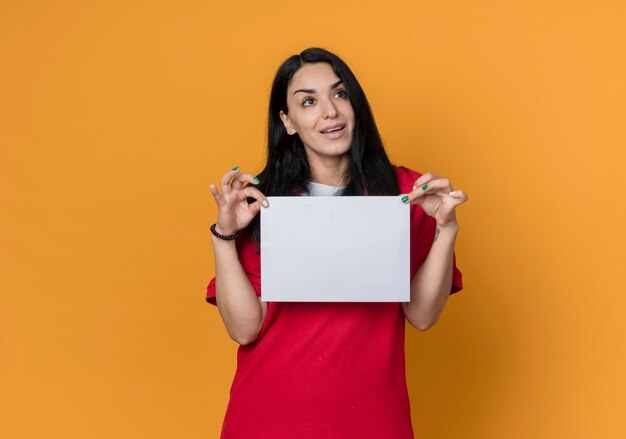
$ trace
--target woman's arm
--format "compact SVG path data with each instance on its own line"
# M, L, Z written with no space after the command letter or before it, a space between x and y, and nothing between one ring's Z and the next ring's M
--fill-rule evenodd
M216 298L218 309L229 336L239 344L244 345L253 342L258 337L264 321L267 310L267 303L260 300L253 288L240 263L234 240L226 241L213 236L212 241L215 258L216 273L215 278Z
M427 173L418 178L413 187L413 191L402 197L402 202L417 204L423 209L424 213L436 220L436 230L434 240L428 255L420 267L411 283L410 294L410 302L401 304L405 315L411 325L423 331L431 327L438 319L451 292L455 242L458 231L455 208L469 199L463 190L454 191L449 181L431 173Z
M212 243L214 251L216 269L215 280L216 300L218 309L228 333L232 339L243 345L253 342L258 337L264 321L267 310L267 304L260 301L241 265L234 240L224 240L212 235ZM265 196L252 185L259 183L258 179L250 174L239 172L239 168L235 167L224 174L220 182L221 194L215 185L210 185L212 194L218 207L218 217L215 229L219 234L229 236L246 228L263 207L267 208L269 204ZM255 202L250 204L246 201L250 197L255 198Z
M452 271L455 242L459 226L455 223L445 227L438 226L432 246L428 256L418 270L411 284L410 293L410 302L402 304L405 316L411 325L423 332L435 324L444 308L452 286Z

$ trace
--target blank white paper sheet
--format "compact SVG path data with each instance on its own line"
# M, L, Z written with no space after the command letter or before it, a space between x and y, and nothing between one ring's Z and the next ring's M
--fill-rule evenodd
M402 203L398 196L374 196L350 197L346 196L320 197L295 196L291 197L268 197L270 207L261 209L261 279L262 301L300 302L408 302L410 298L410 215L409 205Z

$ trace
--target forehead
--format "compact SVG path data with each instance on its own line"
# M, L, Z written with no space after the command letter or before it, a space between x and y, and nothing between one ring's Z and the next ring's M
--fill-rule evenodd
M318 63L310 64L304 64L294 75L288 89L289 91L300 88L313 89L318 91L327 89L332 84L336 83L339 79L329 64L322 62Z

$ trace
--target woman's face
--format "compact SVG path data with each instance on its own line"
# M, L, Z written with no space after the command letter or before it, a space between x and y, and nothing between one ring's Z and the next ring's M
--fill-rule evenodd
M280 116L289 135L298 134L303 143L310 163L322 161L332 158L343 158L349 154L354 124L354 113L345 88L329 64L321 62L312 64L304 64L294 75L287 91L287 99L288 115L280 111Z

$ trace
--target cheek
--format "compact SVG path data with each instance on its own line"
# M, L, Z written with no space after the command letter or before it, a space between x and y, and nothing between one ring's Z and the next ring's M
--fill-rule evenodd
M343 112L350 121L354 122L354 112L352 107L350 103L349 102L345 102L345 104L342 108Z
M312 110L303 114L299 119L299 125L303 130L312 130L316 129L319 119L317 112Z

